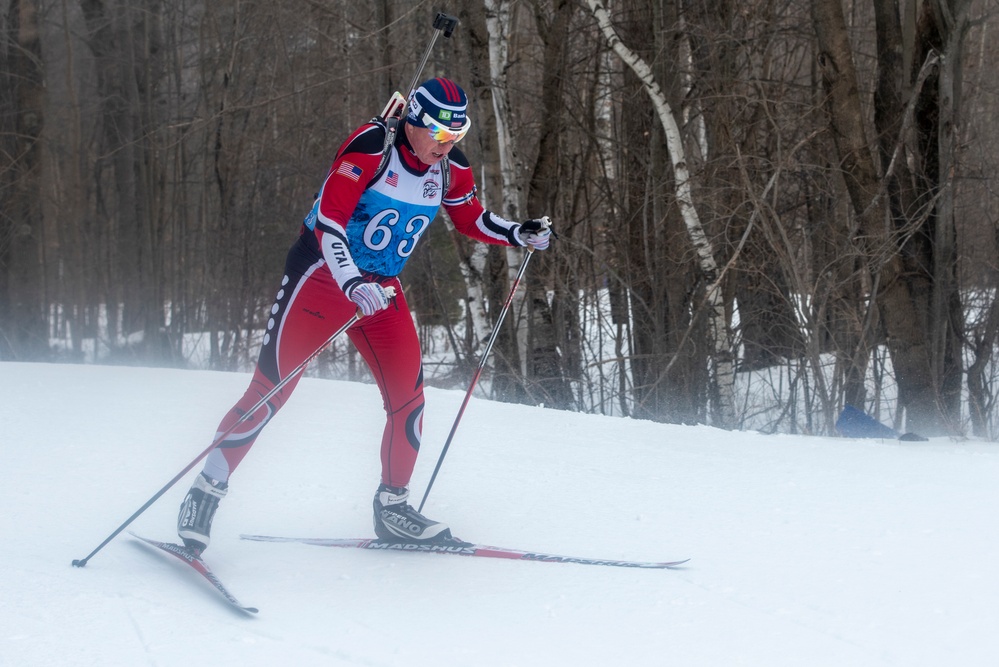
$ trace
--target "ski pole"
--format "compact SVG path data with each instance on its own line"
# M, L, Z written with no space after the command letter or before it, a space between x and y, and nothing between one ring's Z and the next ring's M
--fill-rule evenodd
M441 467L471 396L484 368L489 354L494 344L503 321L524 274L533 252L533 248L529 248L521 264L509 294L499 314L487 344L481 356L480 361L465 395L462 403L444 445L421 502L417 511L421 512Z
M406 91L407 97L414 91L434 45L439 35L443 32L446 39L450 38L459 21L457 17L452 16L442 13L438 13L435 17L433 25L434 31L430 41L427 46L411 83L409 87Z
M408 97L403 97L397 89L392 95L379 116L374 117L381 119L385 124L385 140L382 146L382 161L378 163L377 173L381 173L382 169L388 162L389 150L395 142L395 136L399 126L399 122L405 114ZM413 78L406 92L407 96L412 95L414 91L433 48L443 30L444 37L450 39L453 32L458 23L458 18L444 14L438 14L434 19L434 33L430 38L419 65L413 73Z
M439 12L434 19L433 33L409 86L405 97L399 91L395 91L381 113L380 118L384 120L394 137L395 127L405 111L408 101L408 96L412 95L418 82L435 43L442 31L446 39L450 38L459 21L456 17L450 16ZM392 144L387 137L385 146L387 147Z
M379 116L372 120L379 119L384 122L386 130L383 145L382 156L376 172L380 174L388 162L390 149L394 145L400 119L405 115L409 97L404 97L399 91L395 91L392 95ZM407 96L412 95L419 80L434 45L442 30L445 38L450 38L459 21L456 17L438 12L434 20L433 33L407 91Z
M313 353L294 369L225 431L214 439L212 443L117 528L86 557L72 561L73 566L82 568L92 558L190 471L217 446L235 431L237 427L246 421L306 368L308 364L316 358L350 327L361 319L362 315L359 310L341 327L335 332ZM389 298L393 298L395 294L394 288L388 286L385 290Z

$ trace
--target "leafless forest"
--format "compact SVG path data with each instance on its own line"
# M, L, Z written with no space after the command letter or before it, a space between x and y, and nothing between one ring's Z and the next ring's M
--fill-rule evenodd
M662 421L781 432L829 433L844 404L859 406L886 423L921 433L999 437L997 345L999 86L996 69L997 0L487 0L464 2L301 0L3 0L0 51L0 360L84 362L243 369L251 367L287 252L341 141L410 83L440 10L461 19L451 39L439 38L422 76L446 75L469 93L473 129L461 146L474 164L482 202L512 220L550 214L560 238L535 257L493 352L485 390L503 400ZM490 331L487 325L505 301L522 252L474 245L455 233L442 213L402 275L423 337L430 384L464 389ZM311 371L335 377L365 377L349 348L337 345Z

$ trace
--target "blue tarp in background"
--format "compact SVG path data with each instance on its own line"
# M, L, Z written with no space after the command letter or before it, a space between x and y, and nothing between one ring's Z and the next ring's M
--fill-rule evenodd
M900 437L899 433L893 429L882 424L861 410L851 405L847 404L836 422L836 429L843 437L866 438L879 438L896 439Z

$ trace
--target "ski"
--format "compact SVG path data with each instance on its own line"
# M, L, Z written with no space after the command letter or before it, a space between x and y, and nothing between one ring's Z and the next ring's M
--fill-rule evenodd
M570 563L631 568L658 569L665 569L677 567L689 561L689 559L659 562L601 559L567 556L497 547L454 540L440 544L426 544L398 543L368 538L351 539L333 538L303 538L255 535L241 535L241 539L268 542L302 543L320 546L396 552L419 552L490 558L559 563Z
M163 542L147 538L131 532L129 533L140 542L176 558L189 566L211 584L215 590L219 593L235 608L244 612L255 614L259 611L256 607L245 606L229 591L201 557L185 547L177 544Z

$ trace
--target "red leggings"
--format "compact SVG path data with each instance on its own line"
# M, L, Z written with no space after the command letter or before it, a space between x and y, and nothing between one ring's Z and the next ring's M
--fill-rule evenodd
M381 443L382 482L394 486L408 486L415 465L421 440L424 403L421 352L417 333L398 279L383 279L382 285L396 287L396 297L389 307L354 324L347 333L371 370L381 392L387 419ZM225 431L322 344L357 311L356 305L347 298L336 284L325 264L306 255L299 244L292 248L281 287L274 305L253 377L244 395L221 421L216 437ZM260 409L210 452L203 471L211 478L225 482L242 460L266 424L283 406L295 389L300 376L291 380ZM349 415L350 404L332 406Z

